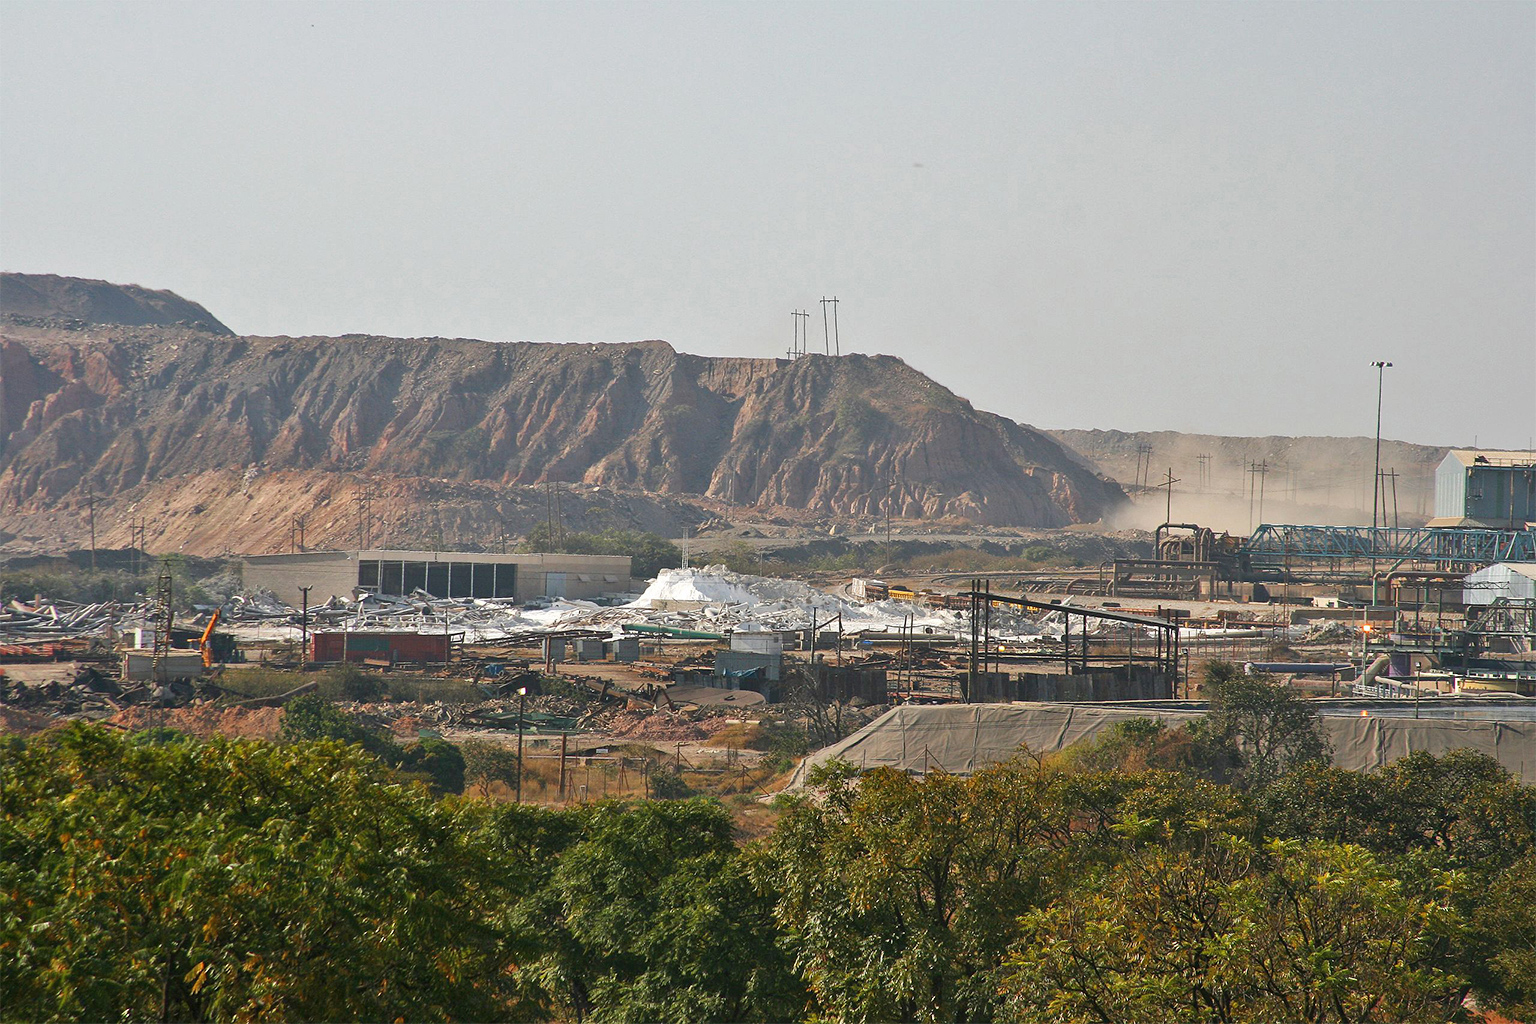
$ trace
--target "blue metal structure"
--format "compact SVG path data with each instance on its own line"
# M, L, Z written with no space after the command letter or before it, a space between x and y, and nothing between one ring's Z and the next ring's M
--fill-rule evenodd
M1536 562L1536 529L1412 528L1381 528L1267 524L1258 527L1239 549L1254 565L1277 566L1289 559L1385 560L1452 566L1480 566L1500 562Z

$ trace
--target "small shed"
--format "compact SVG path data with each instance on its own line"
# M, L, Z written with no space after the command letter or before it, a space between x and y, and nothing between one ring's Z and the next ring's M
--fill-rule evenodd
M447 659L452 638L442 633L432 633L384 631L324 631L312 634L313 660L317 662L333 662L346 661L356 663L385 661L391 664L401 662L443 663Z
M1512 562L1501 562L1480 569L1464 578L1463 602L1468 606L1488 605L1501 598L1512 601L1536 600L1536 563Z

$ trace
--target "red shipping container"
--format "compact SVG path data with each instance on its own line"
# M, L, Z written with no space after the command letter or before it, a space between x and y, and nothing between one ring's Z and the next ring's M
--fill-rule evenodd
M426 634L414 632L335 632L316 632L312 636L313 660L319 662L338 662L344 660L356 663L367 661L412 662L442 663L445 659L450 638L443 634Z

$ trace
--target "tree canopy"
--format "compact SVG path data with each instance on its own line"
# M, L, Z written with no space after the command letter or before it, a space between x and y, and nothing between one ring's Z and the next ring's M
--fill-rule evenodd
M1529 1020L1536 1009L1536 793L1480 754L1413 755L1374 773L1345 772L1319 759L1283 700L1261 691L1242 695L1228 727L1218 715L1200 735L1135 723L1065 757L1019 756L966 777L824 766L806 794L781 798L777 826L762 840L742 842L726 806L703 798L605 803L555 810L442 794L443 752L423 743L413 757L320 704L298 704L281 743L193 739L167 731L133 735L82 724L0 743L0 1016L6 1019L751 1021L817 1019L944 1021L1370 1021L1471 1019L1471 1006ZM505 778L506 757L473 748L455 762L459 781Z

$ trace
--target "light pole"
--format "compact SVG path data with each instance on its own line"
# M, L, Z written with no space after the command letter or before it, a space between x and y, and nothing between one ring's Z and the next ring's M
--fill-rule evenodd
M1371 364L1378 369L1378 399L1375 436L1375 454L1372 484L1373 498L1373 511L1371 541L1371 605L1375 605L1377 598L1376 562L1377 544L1377 525L1379 506L1379 485L1382 399L1384 378L1384 369L1394 365L1389 361L1375 361Z
M312 588L312 584L299 587L302 597L301 628L301 666L311 660L308 651L308 620L307 609L308 593Z
M517 775L516 780L516 803L520 804L523 785L523 742L524 720L524 705L527 692L527 686L518 689L519 702L518 711Z

